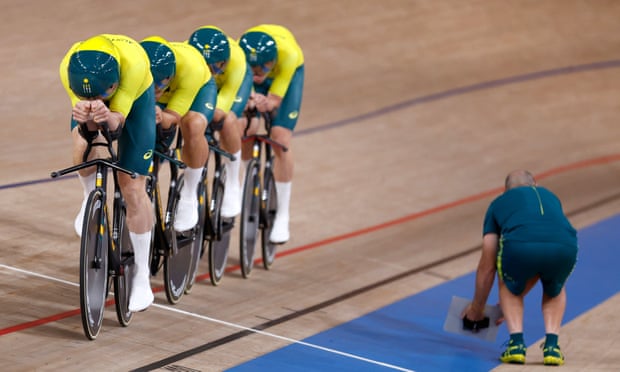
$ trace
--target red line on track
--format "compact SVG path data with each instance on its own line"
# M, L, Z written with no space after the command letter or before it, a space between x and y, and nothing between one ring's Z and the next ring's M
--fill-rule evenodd
M404 223L443 211L499 194L503 191L503 187L499 187L486 191L435 207L408 215L376 225L372 226L294 248L278 253L275 257L282 257L327 245L333 243L357 237ZM580 161L562 166L557 167L535 175L538 180L571 171L620 161L620 153ZM74 309L69 311L12 326L6 328L0 329L0 336L35 327L70 317L81 314L79 309ZM209 273L197 276L196 281L207 280L209 277ZM227 267L226 272L232 272L240 269L239 265ZM114 304L114 299L106 301L106 306L110 306ZM159 292L163 291L163 287L152 288L154 292ZM259 258L254 262L259 264L263 260Z

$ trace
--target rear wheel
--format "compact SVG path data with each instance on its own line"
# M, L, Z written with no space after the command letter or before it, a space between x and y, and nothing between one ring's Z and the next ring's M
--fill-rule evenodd
M86 207L82 231L80 258L80 305L82 324L86 337L91 340L95 340L102 326L108 281L108 248L109 240L107 210L105 204L105 196L100 190L94 190L89 196Z
M262 194L261 207L261 214L263 219L262 224L262 234L261 241L262 249L263 267L268 270L274 262L275 258L277 245L271 242L270 241L270 235L273 228L273 224L277 210L278 203L274 177L270 169L266 169L264 176L264 189Z
M246 174L243 190L242 210L240 224L240 261L243 277L248 278L254 265L253 264L256 242L258 234L260 214L260 186L259 171L260 165L257 159L253 159L249 162Z

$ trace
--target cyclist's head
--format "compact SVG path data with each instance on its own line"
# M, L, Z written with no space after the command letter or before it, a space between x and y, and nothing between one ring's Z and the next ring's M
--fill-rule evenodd
M219 28L212 26L203 26L192 33L188 39L188 43L196 48L200 52L201 52L207 64L213 73L220 74L224 72L224 68L230 57L230 47L227 36Z
M245 53L247 61L251 67L256 67L260 66L264 72L268 71L265 66L267 63L275 61L277 57L277 46L274 39L269 35L263 32L254 31L248 32L242 35L240 39L239 44Z
M164 90L170 83L176 72L176 61L174 53L168 42L160 36L151 36L141 41L141 45L148 55L150 62L150 67L156 89L159 90Z
M120 76L120 68L119 63L120 57L118 51L112 42L103 36L96 36L81 43L70 57L68 67L68 75L69 85L74 94L81 98L90 99L95 98L106 99L112 96L116 91L118 87Z

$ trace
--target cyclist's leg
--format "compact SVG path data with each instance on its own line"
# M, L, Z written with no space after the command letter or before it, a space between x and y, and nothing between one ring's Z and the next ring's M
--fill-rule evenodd
M87 200L89 195L95 188L95 168L91 167L78 172L78 177L83 189L83 201L80 209L74 221L74 229L77 235L81 237L85 209ZM79 132L78 127L78 123L72 119L71 121L71 125L73 148L73 163L76 165L83 162L83 155L87 145L86 141ZM102 156L102 151L97 148L93 148L89 157L89 159Z
M201 89L195 98L189 112L182 117L180 125L183 137L182 160L188 166L184 171L184 185L180 192L180 198L173 227L178 231L186 231L195 226L198 221L198 204L197 195L198 185L202 177L202 171L208 157L209 148L204 134L208 123L213 117L217 93L217 88L214 80L210 79Z
M153 301L154 297L150 285L149 253L151 241L151 230L154 222L151 203L146 191L145 184L155 142L155 135L154 92L152 88L146 91L134 104L130 113L126 120L123 131L118 141L118 150L121 167L137 172L139 176L133 179L127 174L119 173L118 178L126 207L126 221L134 251L135 270L132 280L132 291L130 295L129 310L133 312L146 309Z
M239 175L241 159L241 139L242 133L240 129L239 119L242 115L250 94L252 85L252 71L247 66L245 77L235 96L233 105L225 117L223 126L220 132L221 142L223 149L235 156L234 160L225 159L227 166L227 174L224 191L224 196L222 204L221 215L226 218L233 217L239 214L241 210L241 190L239 179Z
M304 81L304 66L300 66L295 73L280 106L272 124L271 133L271 138L275 141L287 147L288 151L285 152L278 148L274 148L274 175L278 198L278 207L272 231L270 237L270 241L277 243L283 243L289 240L290 235L289 228L289 216L291 189L292 185L294 163L293 152L291 146L292 135L296 125L302 101Z

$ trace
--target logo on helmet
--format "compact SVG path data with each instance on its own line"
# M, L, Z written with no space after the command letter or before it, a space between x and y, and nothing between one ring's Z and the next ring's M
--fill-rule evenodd
M250 62L256 62L258 57L257 56L257 52L255 48L251 48L250 53L250 57L249 55Z
M88 79L89 78L84 78L83 81L82 88L84 92L88 94L92 93L92 91L90 83Z
M204 45L203 54L206 59L209 59L211 54L211 52L210 45Z

